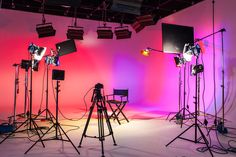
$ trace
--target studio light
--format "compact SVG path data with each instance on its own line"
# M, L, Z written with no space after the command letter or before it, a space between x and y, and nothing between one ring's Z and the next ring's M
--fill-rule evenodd
M150 56L150 52L153 51L155 51L163 53L163 51L159 50L149 47L148 47L145 49L141 50L141 54L144 56Z
M134 29L136 33L140 32L143 28L144 29L145 26L140 23L138 22L140 21L136 21L131 25L133 29Z
M144 29L145 26L155 25L157 21L153 15L147 14L149 15L144 15L136 17L136 21L131 25L132 27L136 32L137 33L141 31L143 29Z
M74 13L74 17L73 22L74 20L73 26L68 26L67 35L67 39L74 39L83 40L83 36L84 32L83 27L77 26L77 7L75 7Z
M191 74L193 75L197 75L195 74L200 73L204 71L204 66L201 64L197 64L199 65L191 65Z
M59 66L60 65L59 60L59 56L57 52L52 49L50 50L51 54L45 57L45 63L48 65L52 64L51 65Z
M43 0L41 5L42 11L42 22L41 24L37 24L36 26L36 30L38 34L39 39L40 38L44 37L55 36L56 30L53 28L52 23L46 23L46 20L44 14L44 8L45 0Z
M41 24L37 24L36 26L36 30L38 34L39 39L40 38L44 37L55 36L56 30L53 28L52 23L45 23Z
M116 39L124 39L131 38L132 33L133 32L129 31L128 26L122 26L118 27L115 27L115 31Z
M144 56L150 56L150 51L147 49L143 49L142 51L141 49L141 54Z
M176 56L175 58L174 56L175 63L177 67L181 67L185 62L185 59L180 57L181 56Z
M83 27L72 26L68 26L67 35L67 39L74 39L83 40L83 36L84 32Z
M45 47L40 47L32 43L31 43L28 48L29 53L31 54L32 60L32 65L31 65L33 70L38 71L38 65L40 61L43 57L45 53L47 48Z
M112 27L102 26L104 27L97 27L97 36L98 34L97 38L100 39L112 39L113 37Z
M199 45L197 44L194 46L192 46L188 43L184 45L183 56L184 59L188 62L190 62L191 61L193 56L199 56L201 50Z

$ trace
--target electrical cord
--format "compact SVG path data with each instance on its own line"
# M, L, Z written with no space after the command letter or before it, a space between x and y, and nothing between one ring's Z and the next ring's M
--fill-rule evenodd
M84 96L83 100L84 100L85 107L85 111L83 115L79 118L74 118L76 119L69 118L64 115L58 107L60 113L64 119L72 121L77 121L83 119L85 115L86 115L88 110L88 106L85 99L87 95L94 87L91 87L86 93ZM55 92L53 89L53 94L55 102L56 102L56 99ZM52 83L52 88L54 88L53 79L52 81L51 85Z
M41 113L43 100L44 94L44 88L45 80L46 66L45 67L46 63L45 62L44 67L43 77L42 86L41 96L40 107L38 113L38 114Z

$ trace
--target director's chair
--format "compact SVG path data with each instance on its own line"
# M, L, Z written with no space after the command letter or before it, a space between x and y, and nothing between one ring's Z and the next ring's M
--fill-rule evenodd
M127 122L129 122L128 118L127 118L123 112L124 107L125 107L128 102L128 89L113 89L113 94L108 95L106 96L107 98L107 102L112 112L112 113L109 117L109 118L113 118L116 119L119 124L121 124L120 121L122 119L119 119L119 115L122 115Z

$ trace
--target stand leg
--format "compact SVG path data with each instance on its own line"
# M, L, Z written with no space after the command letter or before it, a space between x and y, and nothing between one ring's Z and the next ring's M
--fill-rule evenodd
M167 144L166 143L166 147L167 147L178 138L186 132L195 125L193 124L190 126L180 134Z
M90 110L88 118L86 122L86 123L82 136L78 147L81 147L83 139L83 137L86 137L86 134L90 120L94 109L95 103L95 101L90 108Z
M41 138L39 138L27 151L23 154L27 154L40 140L42 141L43 138L54 126L55 125L52 126L43 134Z

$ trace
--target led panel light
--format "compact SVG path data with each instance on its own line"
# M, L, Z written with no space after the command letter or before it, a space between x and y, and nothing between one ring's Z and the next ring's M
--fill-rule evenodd
M53 28L52 23L47 23L43 24L37 24L36 26L36 30L38 34L38 36L39 38L51 36L55 36L56 30Z
M84 35L83 27L69 26L67 32L67 39L74 39L83 40L83 33Z
M116 39L124 39L131 38L132 33L133 32L129 31L128 26L123 26L119 27L116 27L115 30Z
M101 39L112 39L113 38L113 34L112 29L111 27L98 27L97 29L97 33L98 37L96 38Z

